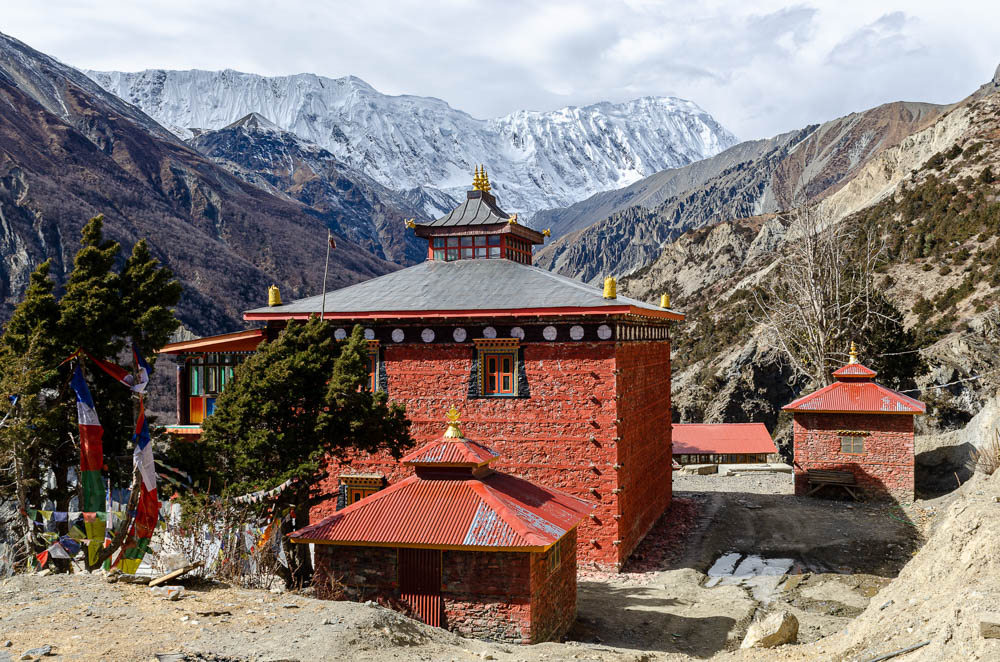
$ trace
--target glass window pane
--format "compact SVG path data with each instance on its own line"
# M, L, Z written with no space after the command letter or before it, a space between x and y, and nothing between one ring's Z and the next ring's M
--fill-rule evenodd
M507 393L512 392L511 385L511 376L508 374L504 374L502 380L503 385L502 392Z
M501 251L500 247L490 247L489 252L489 256L492 258L499 258L501 255Z
M433 250L433 259L439 261L445 260L445 250Z
M213 393L217 392L217 368L211 366L205 368L206 372L206 378L205 387L207 393Z
M474 248L462 248L462 258L468 259L474 257Z
M464 236L462 237L461 238L461 245L464 246L472 246L474 238L471 236Z
M485 246L487 242L487 239L485 235L474 236L476 246Z
M450 261L457 260L459 256L457 249L448 249L447 254L446 261Z
M481 248L476 248L476 257L479 258L483 258L487 257L487 248L483 247Z
M202 375L203 368L199 366L191 366L190 371L190 395L201 395Z
M444 247L445 245L445 239L442 237L437 237L433 238L433 247L437 248Z
M447 246L452 247L457 247L459 244L459 238L457 237L448 237L447 240Z
M488 237L489 245L494 246L499 246L501 242L501 237L498 235L491 235Z

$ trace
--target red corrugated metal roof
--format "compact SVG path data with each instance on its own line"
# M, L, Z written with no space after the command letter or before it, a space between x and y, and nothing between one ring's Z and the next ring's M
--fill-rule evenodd
M501 473L491 473L480 478L466 474L464 479L430 479L413 476L373 494L319 522L290 534L294 542L452 548L481 548L495 550L542 550L554 543L579 523L594 507L584 500Z
M263 329L251 329L243 331L224 334L171 343L159 349L158 353L175 354L202 352L255 351L263 338Z
M839 379L832 384L812 393L802 397L783 407L785 411L911 414L924 414L927 406L922 402L876 383L870 379L877 373L859 363L849 363L832 374Z
M832 373L835 378L848 377L863 377L874 378L877 374L877 372L859 363L848 363Z
M672 431L673 454L749 454L778 453L777 449L764 423L738 423L736 424L673 424Z
M400 460L403 464L416 465L426 465L431 464L457 466L482 466L499 457L494 451L478 443L461 438L447 438L429 443L405 456Z

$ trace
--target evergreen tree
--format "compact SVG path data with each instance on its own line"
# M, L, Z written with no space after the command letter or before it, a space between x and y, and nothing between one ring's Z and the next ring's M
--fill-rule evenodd
M305 323L290 323L275 341L262 344L256 353L237 369L234 380L217 399L215 413L206 419L199 444L185 446L185 465L210 480L217 492L226 495L237 495L275 487L292 478L299 482L282 494L282 505L291 506L296 514L294 525L297 529L308 523L311 487L324 476L326 455L341 455L351 449L368 453L387 452L397 459L412 442L403 406L388 403L385 392L367 392L367 343L360 327L355 327L350 337L341 343L334 339L331 325L314 317ZM311 573L307 551L301 545L297 550L286 549L286 558L299 560L285 580L290 584L306 581Z

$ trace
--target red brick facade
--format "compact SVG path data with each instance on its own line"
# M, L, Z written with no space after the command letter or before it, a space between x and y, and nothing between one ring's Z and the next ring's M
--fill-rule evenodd
M545 553L443 550L441 588L444 627L465 636L506 642L527 644L560 639L568 630L576 619L576 531L572 530ZM315 561L317 594L328 598L331 577L344 587L347 598L359 601L372 600L391 608L406 611L400 600L396 548L326 545L316 545ZM551 560L557 546L560 562L553 570Z
M521 343L521 351L530 397L506 398L469 398L468 391L475 349L471 344L385 345L382 356L390 400L405 404L417 447L440 437L442 416L452 405L460 408L464 436L487 444L502 456L493 468L598 503L592 518L579 526L579 560L611 567L620 566L669 504L671 495L670 412L670 343L665 341ZM336 494L340 473L381 473L390 484L409 474L409 470L388 456L373 456L332 463L329 479L320 486L322 494ZM336 510L336 499L329 498L312 509L309 520L315 522Z
M869 497L912 501L914 497L914 459L913 416L908 414L835 413L809 413L795 412L794 417L794 461L796 494L805 494L809 491L807 472L810 468L849 471L853 472L857 483ZM864 454L841 453L841 436L857 433L864 439Z

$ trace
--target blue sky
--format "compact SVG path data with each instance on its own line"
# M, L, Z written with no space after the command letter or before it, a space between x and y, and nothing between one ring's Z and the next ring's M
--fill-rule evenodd
M139 2L88 0L48 0L44 3L20 3L6 7L0 30L75 67L99 69L234 69L269 75L309 72L329 76L357 75L385 93L436 96L477 117L497 116L522 108L544 110L605 100L620 101L646 95L673 95L696 101L742 139L768 136L895 100L956 102L991 77L1000 59L1000 2L855 1L789 4L785 2L657 2L642 0L588 2L381 0L358 1L146 0Z

